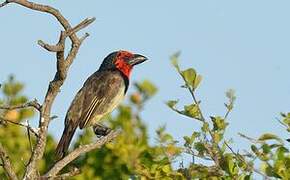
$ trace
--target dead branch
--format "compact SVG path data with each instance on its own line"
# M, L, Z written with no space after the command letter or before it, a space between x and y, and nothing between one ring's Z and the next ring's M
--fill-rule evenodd
M32 101L29 101L29 102L19 105L12 105L0 106L0 109L9 110L18 109L22 109L30 107L32 107L39 111L40 111L41 107L41 106L36 99Z
M118 131L113 131L111 132L107 135L97 140L96 142L81 146L71 152L66 156L62 159L56 163L54 165L45 175L44 177L47 178L52 178L56 176L65 166L74 160L81 155L91 151L95 149L99 148L108 142L112 141L115 138L120 134L120 130L116 130Z
M8 123L20 126L27 128L27 130L28 130L32 133L37 137L39 136L38 131L38 130L32 127L27 123L29 122L23 123L21 123L15 122L1 116L0 117L0 122L3 121L7 123Z
M0 158L2 162L2 164L1 164L3 167L8 178L12 180L17 180L18 178L13 168L8 155L4 148L3 148L1 144L0 145Z

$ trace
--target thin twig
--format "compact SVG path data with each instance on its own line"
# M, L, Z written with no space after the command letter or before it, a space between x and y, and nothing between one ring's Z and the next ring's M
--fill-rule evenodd
M228 116L231 111L230 109L227 109L226 114L225 112L224 120L226 120Z
M50 45L41 40L38 40L37 44L38 42L38 46L39 45L45 49L51 52L58 52L62 50L62 48L59 44L55 45Z
M0 145L0 158L2 162L2 167L3 167L8 178L12 180L17 180L18 178L15 172L15 171L12 166L11 162L7 153L4 148L3 148L1 144Z
M90 34L89 33L85 33L80 39L81 44L87 37L89 37Z
M200 107L199 104L199 103L196 98L194 93L190 87L188 87L188 89L191 95L193 100L197 107L201 117L200 119L205 122L206 122L206 119L204 117L203 112L202 112Z
M21 109L25 108L32 107L39 111L40 111L41 107L41 106L36 99L32 101L30 101L28 102L23 104L17 105L8 105L0 106L0 109L10 110L17 109Z
M94 17L92 18L87 18L80 23L74 27L66 31L66 37L72 35L70 34L75 33L91 24L91 23L95 21L96 18Z
M256 139L252 138L241 133L239 133L237 134L243 138L247 139L248 140L254 144L259 143L263 143L263 141L260 141Z
M0 121L4 121L4 122L16 125L21 126L26 128L31 132L37 137L39 136L38 131L38 130L30 126L29 125L28 123L24 124L25 123L21 123L15 122L1 116L0 117Z
M32 145L30 132L29 128L30 126L28 121L27 120L28 127L26 128L27 130L27 134L29 142L31 153L33 152L33 148Z
M118 131L113 131L111 132L107 135L99 139L95 142L90 144L84 145L81 146L71 152L66 156L62 159L56 163L54 165L45 175L44 177L48 178L55 177L59 171L65 167L65 166L78 157L83 154L91 151L95 149L99 148L108 142L112 141L115 138L120 134L120 130L116 130Z

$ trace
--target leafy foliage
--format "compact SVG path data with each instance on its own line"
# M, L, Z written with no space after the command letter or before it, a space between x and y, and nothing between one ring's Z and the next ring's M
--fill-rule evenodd
M266 133L260 136L251 147L252 153L243 155L233 151L229 144L229 141L224 138L224 135L229 124L226 120L227 120L229 113L233 110L236 97L233 89L231 89L226 92L226 97L228 98L228 102L224 104L226 108L226 113L222 116L211 116L209 120L205 118L200 107L201 101L199 101L195 95L195 91L198 87L201 81L201 76L197 74L196 70L190 68L182 71L178 64L178 60L180 53L176 53L171 58L172 64L182 78L184 83L181 87L188 90L192 99L192 104L185 105L183 111L176 108L178 101L176 100L171 100L166 103L170 109L178 113L191 118L200 122L200 131L194 131L191 136L184 136L184 152L191 155L193 160L189 167L185 167L182 165L178 172L182 172L183 176L188 179L200 178L211 179L250 179L255 172L264 177L272 177L284 179L289 179L290 176L289 149L284 145L285 141L274 134ZM289 113L287 114L282 114L283 120L281 122L286 128L288 132L290 128ZM199 164L199 159L207 161L211 161L210 165ZM262 164L260 170L254 167L258 164ZM261 163L254 163L255 159L260 159ZM252 142L253 138L249 138L244 136ZM258 147L254 144L259 144Z

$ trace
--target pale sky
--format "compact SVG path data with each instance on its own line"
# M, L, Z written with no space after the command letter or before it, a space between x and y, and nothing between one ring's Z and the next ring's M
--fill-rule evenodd
M236 91L237 99L234 110L229 117L229 126L225 137L233 137L235 144L233 149L240 149L247 148L249 143L237 135L238 131L253 137L266 132L275 133L285 138L289 136L275 118L279 117L279 113L290 111L290 82L289 78L290 56L290 27L289 23L290 13L289 9L290 1L251 0L235 1L226 0L180 1L151 0L141 1L132 0L116 1L85 1L43 0L38 2L49 4L59 9L70 21L74 25L87 17L96 17L96 21L80 33L89 32L91 36L84 42L76 59L69 72L69 76L56 100L52 113L60 117L50 125L49 131L59 138L63 128L63 119L70 102L87 77L97 69L105 56L115 50L124 49L147 56L151 60L134 69L131 82L147 79L155 83L159 89L158 93L147 105L142 115L149 129L151 142L154 142L155 131L160 125L167 124L167 131L172 134L180 141L184 135L190 135L194 129L198 128L198 122L182 117L168 109L164 102L171 99L180 99L181 103L190 103L191 99L188 93L179 87L182 82L170 64L169 56L178 50L182 52L180 64L182 68L194 67L204 78L197 93L207 117L211 115L222 115L226 112L223 104L226 100L225 91L230 88ZM14 73L16 78L26 84L25 92L31 99L35 98L42 102L49 81L53 78L55 70L55 57L38 46L36 42L41 39L49 43L57 42L61 26L49 15L31 11L17 5L12 4L0 9L1 25L0 31L1 37L0 49L1 53L0 82L6 80L9 74Z

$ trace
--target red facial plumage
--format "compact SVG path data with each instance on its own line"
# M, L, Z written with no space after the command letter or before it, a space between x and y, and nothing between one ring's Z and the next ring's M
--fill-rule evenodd
M118 69L125 75L129 78L132 68L132 66L131 65L127 63L126 59L129 59L133 57L134 55L131 53L127 51L119 51L116 57L116 59L115 64Z

